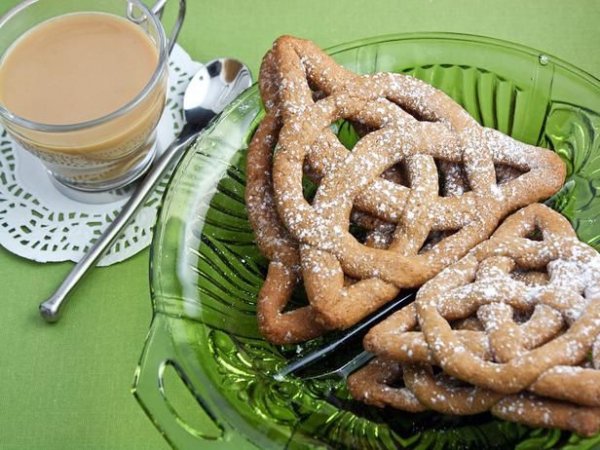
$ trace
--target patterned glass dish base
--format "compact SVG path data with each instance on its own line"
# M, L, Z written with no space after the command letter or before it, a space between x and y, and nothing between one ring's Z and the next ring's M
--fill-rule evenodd
M277 382L272 375L294 356L322 344L326 338L297 346L274 346L262 339L257 329L254 304L266 271L266 262L254 244L244 205L245 150L263 114L256 86L241 96L193 146L177 169L167 189L152 247L151 283L155 316L135 378L134 394L166 439L176 448L260 449L281 448L295 449L316 448L382 449L402 448L469 449L599 448L600 436L585 439L564 431L535 429L498 420L487 414L468 417L452 417L434 413L413 414L369 407L350 398L343 379L303 381L291 376ZM531 49L490 39L454 34L413 34L375 38L336 47L330 51L339 62L355 72L393 71L411 74L430 83L452 96L483 125L495 128L522 141L554 149L568 164L568 182L550 203L571 221L581 239L600 249L600 87L599 81L571 66ZM193 395L186 408L197 413L193 420L184 415L166 378L167 373L178 374ZM342 124L338 133L348 132Z

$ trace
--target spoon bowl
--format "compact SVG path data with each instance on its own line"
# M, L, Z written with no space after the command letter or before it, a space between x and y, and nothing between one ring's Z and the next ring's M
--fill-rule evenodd
M248 68L238 60L226 58L219 58L211 61L201 68L191 79L183 99L183 106L186 124L197 130L203 128L235 98L244 90L252 85L252 79Z
M249 70L240 62L234 59L223 58L213 60L201 68L192 78L189 85L194 88L186 90L183 102L184 114L188 123L208 123L216 114L221 112L239 93L251 85L251 76Z

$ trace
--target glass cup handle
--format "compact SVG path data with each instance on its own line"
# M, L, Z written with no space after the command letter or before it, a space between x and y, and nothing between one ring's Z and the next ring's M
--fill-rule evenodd
M186 11L186 0L179 0L179 4L178 15L175 23L168 38L168 53L170 54L176 42L180 32L185 17ZM169 0L157 0L153 7L151 8L151 12L160 19L162 19L164 9Z
M207 449L222 449L225 441L238 441L236 437L232 438L229 427L219 419L219 411L215 409L214 405L208 405L206 397L201 394L203 384L191 375L195 372L177 359L169 331L169 320L176 320L159 313L154 318L135 376L132 392L148 416L172 446L178 449L198 448ZM197 400L197 406L205 412L205 419L201 425L193 427L180 417L168 398L168 393L164 388L164 376L165 370L169 365L173 367L186 386Z

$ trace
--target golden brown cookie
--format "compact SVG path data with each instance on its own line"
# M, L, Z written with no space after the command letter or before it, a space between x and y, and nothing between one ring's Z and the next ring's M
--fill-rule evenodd
M396 389L410 391L423 407L445 413L472 414L487 410L500 417L536 426L565 428L588 436L600 430L600 255L590 247L578 241L569 223L559 214L542 205L534 204L508 217L492 237L475 248L465 257L439 274L420 289L416 303L398 312L372 329L365 339L365 348L398 367L396 373L403 373L404 387L392 388L397 379L379 378L372 372L360 389L387 393L377 398L376 406L395 404ZM361 369L349 379L349 385L354 396L366 401L363 393L356 391L354 378L364 379L364 374L376 369Z
M357 75L345 70L310 42L290 37L279 38L262 62L260 87L267 114L248 150L247 210L261 249L270 260L284 265L291 281L301 273L310 303L305 312L283 312L290 292L283 283L280 289L267 275L267 295L259 295L260 323L267 338L276 343L298 342L333 328L347 328L395 297L401 288L419 286L492 234L499 221L513 210L556 193L564 178L564 165L553 152L518 142L494 130L480 127L460 106L442 92L414 78L398 74ZM360 125L363 135L351 152L340 143L331 128L340 118ZM351 232L351 217L361 217L381 221L381 227L361 243ZM302 182L307 176L319 184L313 200L305 198ZM306 332L291 333L285 318L305 321L293 327ZM385 176L395 167L405 175L399 178Z

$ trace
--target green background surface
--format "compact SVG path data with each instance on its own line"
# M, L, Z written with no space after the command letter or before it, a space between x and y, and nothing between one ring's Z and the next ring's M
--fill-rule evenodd
M151 318L148 279L149 251L145 250L127 261L107 268L95 269L75 292L62 322L49 326L37 314L38 303L52 292L71 268L72 263L38 264L15 256L0 247L0 449L167 449L167 445L130 393L133 375ZM188 0L188 13L180 40L181 45L197 60L204 61L219 56L231 56L245 60L256 75L261 56L280 34L291 34L312 39L323 47L374 35L403 32L438 31L469 33L499 38L534 47L578 66L600 78L600 1L524 0L483 1L475 0L356 0L336 1L228 0L214 1ZM0 0L0 14L18 2L14 0Z

